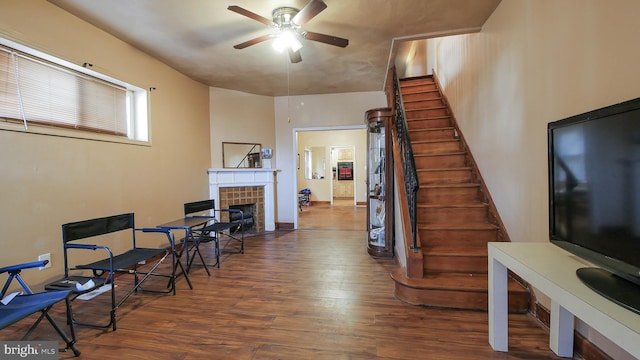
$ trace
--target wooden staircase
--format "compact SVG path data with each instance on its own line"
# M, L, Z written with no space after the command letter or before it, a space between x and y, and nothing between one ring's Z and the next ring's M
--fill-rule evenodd
M487 243L493 241L505 241L497 216L491 209L488 195L483 190L482 182L472 158L458 133L450 110L432 76L401 80L401 91L420 187L417 196L418 205L417 220L423 263L422 278L408 278L401 267L393 271L396 297L411 304L448 308L487 310L488 302L488 266ZM528 310L529 295L526 289L517 282L510 279L509 296L509 306L511 312L524 312Z

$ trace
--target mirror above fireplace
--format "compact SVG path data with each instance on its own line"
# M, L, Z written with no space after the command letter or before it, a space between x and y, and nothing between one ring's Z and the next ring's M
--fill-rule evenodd
M260 155L261 151L261 144L257 143L222 142L222 150L223 168L261 168L261 159Z

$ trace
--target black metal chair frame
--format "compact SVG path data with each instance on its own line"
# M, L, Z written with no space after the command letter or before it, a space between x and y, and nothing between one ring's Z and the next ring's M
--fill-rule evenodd
M43 267L49 262L46 260L14 265L0 268L0 274L7 272L8 277L2 289L0 298L4 298L9 287L13 280L16 279L22 288L25 294L16 296L6 305L0 305L0 330L26 318L38 312L42 313L21 339L25 340L45 317L55 330L60 336L67 346L60 351L72 350L76 357L80 355L79 349L75 346L76 340L73 324L70 320L71 318L70 308L67 307L67 321L70 327L71 337L66 334L63 329L52 317L49 313L50 309L57 303L62 301L68 298L70 291L47 291L38 293L34 293L26 283L20 274L22 270L38 267Z
M71 290L72 294L67 300L67 306L71 310L71 302L81 295L94 290L104 285L110 286L111 304L109 323L103 324L78 321L71 317L70 322L80 325L98 328L107 328L111 326L116 331L116 311L131 295L139 290L156 293L175 293L175 267L171 274L163 274L154 272L171 252L165 248L149 248L139 247L136 241L136 232L146 232L161 233L166 235L172 249L174 248L173 237L169 231L155 228L135 228L133 212L117 215L69 223L62 225L62 232L64 255L64 278L47 285L46 289L57 289L66 288ZM103 235L120 232L131 231L131 249L116 255L107 245L78 243L78 240L86 239ZM106 252L106 258L88 264L70 265L70 250L101 250ZM126 274L133 275L133 285L126 294L117 300L116 295L116 274ZM143 289L141 285L151 276L166 277L170 279L166 290ZM79 290L75 287L76 283L84 284L91 280L96 284L89 289ZM152 267L144 272L140 268L148 265ZM88 276L87 271L91 271L92 276ZM72 275L79 272L81 275Z
M191 237L187 242L188 249L191 253L187 267L188 272L197 256L209 274L208 266L220 268L220 256L221 252L220 245L220 240L221 236L226 236L240 242L240 253L244 253L244 229L242 225L244 224L244 215L242 211L237 209L215 209L215 200L203 200L184 204L184 213L185 217L204 217L212 219L201 227L192 229L191 233ZM216 259L216 263L207 265L199 249L199 244L213 241ZM236 221L221 222L218 218L222 213L226 213L230 214L235 213L240 215L240 220ZM238 230L240 233L239 238L235 236Z

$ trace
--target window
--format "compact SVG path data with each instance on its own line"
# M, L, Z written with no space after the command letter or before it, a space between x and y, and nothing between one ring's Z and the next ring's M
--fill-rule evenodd
M50 129L64 130L66 136L118 141L129 140L148 141L147 91L108 77L91 70L42 53L0 38L0 117L2 129L17 130L42 133L51 133Z

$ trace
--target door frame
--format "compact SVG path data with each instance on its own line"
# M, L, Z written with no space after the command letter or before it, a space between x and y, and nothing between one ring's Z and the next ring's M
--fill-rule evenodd
M298 132L321 131L329 131L352 130L365 129L367 128L366 123L362 125L331 126L321 127L296 128L292 128L293 144L292 151L293 157L292 169L296 169L298 160L296 155L298 147ZM295 193L293 205L294 213L294 229L298 230L298 214L299 216L297 190L298 192L298 175L297 170L294 179L294 189ZM333 190L331 186L331 202L333 202ZM355 185L354 186L354 202L356 198ZM354 151L354 158L356 157L355 150Z
M357 159L356 149L355 145L347 145L345 146L339 145L335 146L330 146L330 165L332 166L334 163L334 149L351 149L353 153L353 157L352 162L353 160L354 169L356 169L358 164ZM354 171L352 182L353 190L353 205L356 206L356 197L357 191L356 187L357 181L357 173L358 172ZM331 195L331 200L330 202L332 206L334 202L333 185L333 177L332 179L332 184L330 193ZM337 158L335 162L337 163L338 159Z

